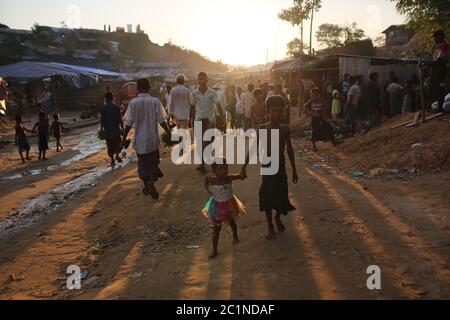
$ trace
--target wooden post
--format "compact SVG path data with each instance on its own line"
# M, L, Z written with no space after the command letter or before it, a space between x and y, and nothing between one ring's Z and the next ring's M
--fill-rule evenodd
M421 60L419 57L418 66L419 84L420 88L420 92L422 109L422 122L424 123L426 122L425 105L424 93L423 82L423 78L421 66Z
M289 98L291 105L292 103L292 99L293 101L292 96L292 74L290 69L289 72L288 81L289 85L288 83L289 89Z
M305 96L304 84L302 80L301 81L301 77L300 72L297 77L296 85L298 86L298 94L299 110L300 110L299 114L299 118L303 118L302 117L305 112L304 108L305 100L304 96Z

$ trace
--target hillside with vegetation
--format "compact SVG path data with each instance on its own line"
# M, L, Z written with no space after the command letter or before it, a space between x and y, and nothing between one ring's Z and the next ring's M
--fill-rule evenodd
M152 42L146 33L140 32L136 33L114 32L86 29L53 28L35 24L31 31L24 30L0 29L0 42L3 49L0 53L0 65L7 64L23 60L42 61L50 61L98 67L120 71L135 71L137 63L155 62L177 62L182 63L193 70L203 70L216 73L227 71L227 66L219 62L214 62L194 51L169 43L162 46Z

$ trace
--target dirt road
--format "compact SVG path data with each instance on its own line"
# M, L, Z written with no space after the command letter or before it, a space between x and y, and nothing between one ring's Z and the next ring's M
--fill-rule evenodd
M288 231L271 242L265 240L266 231L265 218L258 210L259 169L255 166L249 168L249 180L235 183L235 192L248 208L248 214L238 222L241 243L233 248L230 230L224 228L219 246L220 255L214 262L207 259L210 248L211 229L199 212L209 196L203 189L204 178L191 166L174 166L165 151L161 166L166 176L158 184L162 198L155 202L143 196L135 164L111 172L100 179L97 184L63 203L53 212L43 216L36 224L0 240L0 299L278 299L417 299L450 298L450 227L449 174L419 177L409 181L356 179L336 167L333 160L308 152L305 141L298 139L294 141L301 182L290 186L291 199L298 210L285 219ZM27 184L11 184L0 193L1 202L7 204L0 215L3 219L12 207L17 207L23 201L68 180L75 172L82 173L96 164L106 164L106 153L102 152L44 176L34 177L34 188ZM66 289L66 270L69 265L77 265L88 272L79 292ZM367 290L367 267L378 264L382 272L382 290Z

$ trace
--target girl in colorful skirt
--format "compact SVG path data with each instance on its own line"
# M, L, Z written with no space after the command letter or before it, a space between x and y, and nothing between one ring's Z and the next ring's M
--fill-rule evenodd
M229 174L227 165L224 159L219 159L212 166L215 176L206 177L205 187L212 197L209 200L202 211L203 215L210 220L214 227L213 238L213 249L210 258L212 259L216 257L218 253L218 244L220 232L223 224L229 224L233 234L233 244L237 244L239 241L235 219L245 214L245 207L237 197L233 193L232 182L236 180L241 180L245 179L245 176L238 174Z

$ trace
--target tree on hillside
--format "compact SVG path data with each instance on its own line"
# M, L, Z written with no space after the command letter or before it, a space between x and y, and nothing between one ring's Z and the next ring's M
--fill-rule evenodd
M365 32L357 26L356 22L355 22L350 25L345 25L347 26L343 27L343 31L345 39L344 41L344 45L346 45L357 42L365 38Z
M66 59L68 59L72 58L75 52L77 40L77 36L74 33L70 32L65 34L62 40L61 46L64 50L64 54Z
M342 38L343 32L343 27L339 25L335 24L330 24L326 23L319 26L319 27L316 33L316 39L320 46L326 48L334 48L341 47L343 44Z
M294 6L290 8L282 10L282 12L278 15L279 19L289 22L293 26L300 28L300 38L299 42L301 45L299 52L303 52L305 48L303 46L304 40L303 42L304 31L303 33L304 27L304 21L308 19L309 15L309 7L305 4L309 1L301 0L294 0Z
M332 49L340 47L349 45L360 41L366 37L365 33L362 29L358 28L357 24L353 23L349 25L344 25L330 24L326 23L319 26L319 27L316 33L316 39L322 48L327 48Z
M390 0L396 4L396 7L399 12L406 15L409 19L408 24L418 35L423 48L426 50L431 51L434 46L431 36L432 32L438 29L443 29L447 34L450 34L450 9L448 0Z
M304 53L304 50L308 50L309 46L303 43L302 43L300 39L296 38L295 38L287 44L287 49L288 49L287 53L289 56L293 56L300 53Z
M49 45L53 43L56 37L55 34L50 28L41 26L37 23L35 23L32 27L31 29L34 40L39 44L45 46Z
M374 45L378 47L384 47L385 45L386 40L385 36L379 36L374 39L373 40Z

